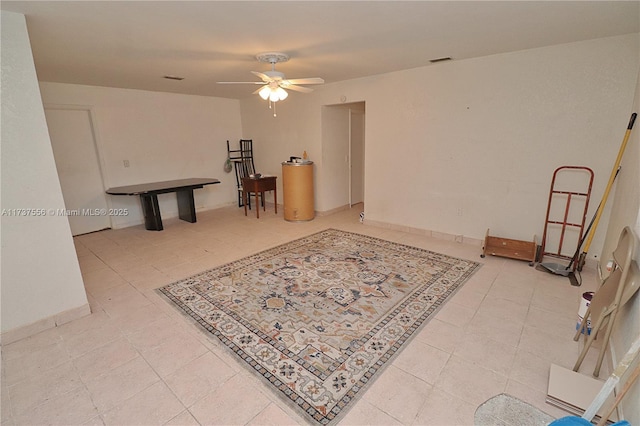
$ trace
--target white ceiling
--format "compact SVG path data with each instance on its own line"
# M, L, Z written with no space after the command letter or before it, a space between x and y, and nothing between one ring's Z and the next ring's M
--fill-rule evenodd
M433 64L428 60L448 56L456 60L609 36L640 32L640 1L373 1L282 1L43 1L3 1L0 9L26 14L39 80L46 81L140 89L234 98L249 97L257 86L245 85L217 85L216 81L259 81L249 71L267 71L271 67L254 59L257 53L268 51L286 52L292 60L277 65L276 69L285 73L287 78L322 77L328 83ZM163 75L182 76L184 81L166 80Z

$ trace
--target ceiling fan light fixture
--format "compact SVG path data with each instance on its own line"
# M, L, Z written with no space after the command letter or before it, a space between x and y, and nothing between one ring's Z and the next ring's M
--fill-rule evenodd
M260 97L264 100L268 100L271 102L277 102L285 99L288 97L288 93L282 88L277 86L272 88L270 84L262 88L258 93Z
M271 91L270 87L267 85L266 85L258 92L259 96L264 100L265 100L269 99Z
M283 89L284 88L278 87L276 90L276 92L279 96L279 100L283 100L287 98L288 96L288 92Z

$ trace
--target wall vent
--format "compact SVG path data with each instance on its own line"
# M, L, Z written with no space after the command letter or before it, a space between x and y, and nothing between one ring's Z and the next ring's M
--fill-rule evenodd
M184 77L175 76L171 75L166 75L162 78L173 80L177 80L179 81L184 80Z
M450 57L443 57L441 58L433 59L429 60L429 62L434 63L442 62L447 61L449 61L453 59Z

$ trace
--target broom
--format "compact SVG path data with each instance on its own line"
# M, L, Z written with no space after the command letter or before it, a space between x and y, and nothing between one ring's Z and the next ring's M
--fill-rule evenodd
M619 171L621 161L637 115L635 112L631 114L630 120L621 145L614 167L612 171L602 199L599 205L593 220L593 224L588 235L584 249L580 256L578 263L578 270L581 271L585 263L585 259L593 239L596 229L605 206L610 191L614 181Z

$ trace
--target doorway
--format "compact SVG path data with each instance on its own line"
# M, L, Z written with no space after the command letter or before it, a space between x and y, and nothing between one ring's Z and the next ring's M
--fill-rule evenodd
M108 214L108 207L105 194L105 188L97 148L91 110L87 107L45 106L45 114L57 169L65 205L65 214L69 221L71 231L74 236L111 228L111 220Z
M359 108L350 109L350 144L350 160L349 164L350 172L350 206L360 203L364 203L364 159L365 153L364 149L365 145L365 120L364 101L356 106Z
M322 110L322 141L323 175L324 200L327 204L327 210L349 206L364 202L365 146L365 101L345 104L324 106Z

